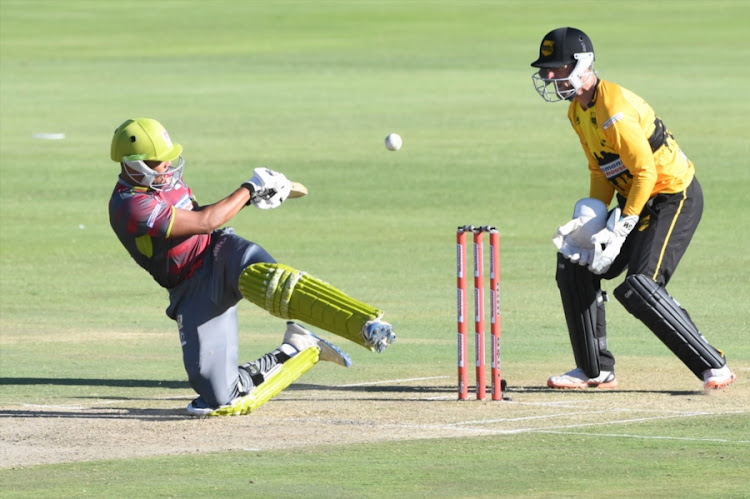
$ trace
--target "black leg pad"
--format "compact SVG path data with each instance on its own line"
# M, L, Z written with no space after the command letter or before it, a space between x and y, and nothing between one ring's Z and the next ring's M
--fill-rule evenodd
M602 321L604 317L599 317L600 309L603 314L603 299L601 291L592 273L584 267L568 261L558 254L556 280L560 293L571 343L577 367L581 368L587 376L594 378L600 375L599 339L596 338L597 323ZM602 338L604 342L606 350L606 338Z
M720 368L726 364L723 354L709 344L692 321L688 314L666 290L645 275L637 274L626 277L625 281L615 289L614 293L619 302L634 316L640 320L700 379L703 380L703 372L710 368Z

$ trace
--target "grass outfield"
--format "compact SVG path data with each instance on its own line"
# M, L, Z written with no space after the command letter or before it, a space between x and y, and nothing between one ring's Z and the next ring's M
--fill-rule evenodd
M746 495L750 450L750 344L747 340L750 290L747 220L747 105L740 93L750 77L750 48L743 42L750 6L748 1L579 2L437 1L120 2L3 0L0 4L0 478L4 496L260 494L271 496L558 496L741 497ZM263 245L280 261L308 271L383 309L400 337L382 356L340 341L356 364L349 371L321 365L251 417L204 421L187 419L183 409L193 394L186 381L175 326L164 314L166 294L129 258L108 226L107 204L118 170L108 156L111 133L126 117L157 117L184 148L187 181L203 204L218 200L252 175L252 168L265 165L307 185L310 195L270 212L247 210L231 221L238 233ZM621 387L616 393L556 393L543 388L545 378L571 369L572 358L554 278L553 232L588 191L584 159L561 105L544 104L532 87L530 64L546 31L567 24L583 29L594 40L599 74L638 93L655 108L695 164L707 200L703 221L669 288L713 344L724 350L740 380L724 393L704 397L699 383L656 339L613 300L607 313ZM466 223L497 225L501 232L503 368L513 402L455 403L455 227ZM282 331L279 321L247 303L240 308L242 358L254 358L277 345ZM401 151L387 152L382 139L392 131L404 137ZM62 141L34 138L38 133L65 133Z

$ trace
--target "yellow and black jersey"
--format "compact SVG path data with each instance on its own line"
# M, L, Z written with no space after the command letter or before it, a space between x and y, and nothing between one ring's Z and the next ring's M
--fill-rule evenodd
M684 190L692 181L694 174L694 165L681 150L672 135L647 102L635 94L615 83L599 80L591 103L585 111L577 101L572 101L568 111L568 117L581 142L589 163L590 177L590 197L597 198L609 205L615 191L627 200L623 210L623 215L639 215L649 199L659 193L675 193Z

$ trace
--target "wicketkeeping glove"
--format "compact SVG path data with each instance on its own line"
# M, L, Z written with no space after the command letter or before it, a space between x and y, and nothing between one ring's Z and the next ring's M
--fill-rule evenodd
M585 221L583 217L578 217L571 220L558 228L556 233L552 238L553 243L564 257L574 263L580 263L581 259L583 253L591 253L591 252L577 246L572 241L568 236L572 233L578 230L584 225ZM589 261L580 264L585 265L591 262L589 257Z
M562 226L558 227L557 231L552 240L554 245L556 246L558 250L564 253L563 249L566 245L566 236L567 236L580 228L584 225L584 217L578 217L571 220Z
M248 203L254 205L260 209L272 209L278 207L287 199L291 190L291 183L284 174L275 171L270 169L261 167L254 169L253 178L242 184L252 192L251 198Z
M595 198L584 198L577 201L574 207L572 220L560 227L553 238L553 242L563 257L574 263L584 266L591 264L594 256L594 246L591 240L592 236L605 227L608 215L607 205L602 201Z
M621 217L621 211L619 207L614 209L608 220L606 228L592 236L591 241L594 245L594 253L593 260L588 268L595 274L603 274L608 270L615 259L619 254L622 247L627 237L636 226L639 220L639 216L635 215Z
M582 248L574 246L570 244L565 244L561 250L562 256L574 263L583 266L587 266L592 263L594 255L594 251L593 247L589 248Z

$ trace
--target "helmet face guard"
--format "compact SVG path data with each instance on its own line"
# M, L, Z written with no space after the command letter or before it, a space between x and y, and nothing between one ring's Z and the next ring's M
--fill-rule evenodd
M149 188L158 191L169 191L173 189L181 179L184 168L185 162L182 156L177 159L177 167L170 166L165 172L159 173L150 168L144 161L133 156L122 159L122 164L126 166L125 172L132 182ZM136 173L129 171L134 169Z
M569 76L562 78L545 78L542 74L549 71L551 68L543 68L531 75L536 90L545 101L550 102L556 102L564 100L572 100L575 96L577 92L584 84L584 76L588 70L593 72L594 52L587 52L573 54L576 64Z

